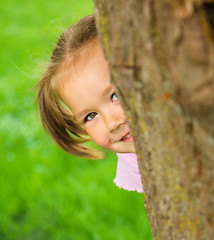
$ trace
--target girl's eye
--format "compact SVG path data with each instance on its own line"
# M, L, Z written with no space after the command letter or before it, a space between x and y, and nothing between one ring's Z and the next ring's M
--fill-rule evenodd
M94 112L93 112L91 113L90 113L85 117L84 122L86 122L91 120L98 114Z
M118 100L118 98L116 94L117 93L113 93L111 97L111 98L113 102L117 100Z

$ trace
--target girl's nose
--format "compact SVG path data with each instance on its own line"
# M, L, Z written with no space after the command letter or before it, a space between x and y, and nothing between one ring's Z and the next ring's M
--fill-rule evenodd
M126 123L126 118L123 110L121 106L119 107L113 111L114 110L108 111L105 115L105 122L107 129L111 132L112 132L118 129L122 125Z

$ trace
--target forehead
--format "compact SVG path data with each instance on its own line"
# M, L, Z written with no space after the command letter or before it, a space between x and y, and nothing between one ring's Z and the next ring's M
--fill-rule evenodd
M78 109L82 106L78 103L81 101L84 105L90 103L94 104L93 101L96 101L96 96L99 97L99 93L101 92L110 85L110 80L108 67L108 63L105 58L103 52L99 43L98 44L87 47L81 51L78 55L69 62L65 63L62 67L63 71L62 70L58 76L57 87L59 94L62 99L74 113L78 105Z
M74 82L78 77L80 75L87 72L88 70L103 67L108 70L108 65L107 61L104 56L100 43L98 39L96 39L89 43L85 46L78 50L73 54L65 59L58 67L56 71L56 73L52 81L57 89L57 90L61 90L61 88L64 84L64 83L72 78ZM98 62L100 62L100 65L97 65Z

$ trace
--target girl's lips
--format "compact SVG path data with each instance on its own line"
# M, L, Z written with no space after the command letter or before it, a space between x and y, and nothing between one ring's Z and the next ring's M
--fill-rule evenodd
M128 133L127 135L123 137L120 141L123 142L128 142L133 141L133 137L132 137L131 133Z

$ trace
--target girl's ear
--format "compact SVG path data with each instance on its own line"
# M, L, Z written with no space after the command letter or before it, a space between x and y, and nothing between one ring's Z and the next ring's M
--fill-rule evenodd
M89 148L82 143L89 141L90 139L81 135L87 135L85 131L80 124L76 122L74 118L68 110L61 104L59 100L54 93L47 84L50 81L44 78L39 82L39 91L37 101L39 105L41 119L44 129L48 131L56 143L63 149L67 152L81 157L93 159L99 159L103 158L103 154L94 149Z

